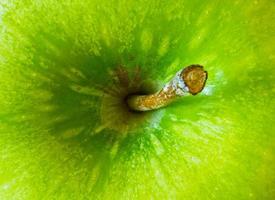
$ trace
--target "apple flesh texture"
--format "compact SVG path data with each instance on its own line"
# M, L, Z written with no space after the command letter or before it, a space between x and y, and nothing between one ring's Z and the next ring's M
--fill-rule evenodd
M274 2L268 1L251 2L189 1L119 1L115 2L105 1L28 1L22 0L1 4L0 67L0 199L170 199L274 199L274 166L275 123L274 88L274 21ZM170 79L181 68L191 64L203 64L210 75L203 93L194 97L185 97L166 108L154 112L139 114L129 113L118 103L127 91L127 76L131 83L144 85L144 89L158 89ZM110 91L116 91L114 99L109 97ZM120 84L115 82L121 77Z

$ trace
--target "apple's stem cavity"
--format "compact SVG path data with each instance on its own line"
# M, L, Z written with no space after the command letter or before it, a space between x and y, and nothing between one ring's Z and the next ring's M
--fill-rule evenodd
M130 109L134 111L148 111L157 109L166 106L178 97L186 95L189 93L195 95L202 91L205 85L207 78L207 71L204 71L203 66L199 65L191 65L179 71L172 80L165 85L161 90L153 94L145 95L131 95L127 98L127 102Z

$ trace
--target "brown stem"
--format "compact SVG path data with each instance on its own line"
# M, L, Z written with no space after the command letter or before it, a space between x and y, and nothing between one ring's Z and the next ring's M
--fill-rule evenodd
M191 65L178 72L174 78L168 83L159 91L153 94L145 95L132 95L128 97L127 102L130 109L136 111L145 111L154 110L168 105L179 96L183 96L189 93L195 95L202 91L205 85L207 78L207 71L204 71L203 66L199 65Z

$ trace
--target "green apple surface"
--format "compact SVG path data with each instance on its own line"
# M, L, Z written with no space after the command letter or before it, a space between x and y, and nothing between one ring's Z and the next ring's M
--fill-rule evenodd
M0 19L0 199L28 199L32 200L41 199L189 199L275 199L275 193L275 56L275 1L205 1L199 0L187 1L121 0L117 1L103 0L0 0ZM151 112L136 113L129 111L125 103L125 97L132 93L147 93L156 91L174 76L177 71L191 64L201 64L208 71L209 77L205 88L199 95L183 97L167 107Z

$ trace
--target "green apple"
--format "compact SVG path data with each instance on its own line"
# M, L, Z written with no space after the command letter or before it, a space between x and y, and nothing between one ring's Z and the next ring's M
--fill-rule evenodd
M219 199L275 199L275 102L275 47L275 1L208 1L196 0L190 1L120 0L0 0L0 19L0 199L67 199ZM204 90L196 96L186 96L161 109L140 113L129 111L125 99L128 95L150 93L159 90L182 68L192 64L203 65L209 76Z

